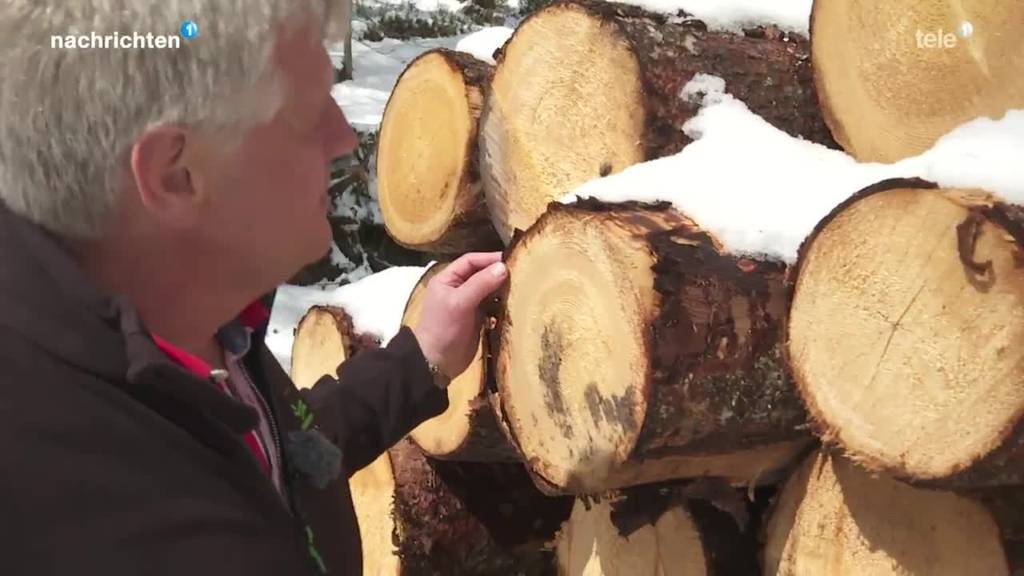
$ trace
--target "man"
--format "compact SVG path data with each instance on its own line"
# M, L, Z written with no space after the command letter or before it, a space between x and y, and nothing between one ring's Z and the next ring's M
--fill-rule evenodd
M354 148L357 138L329 94L331 71L321 38L328 7L318 0L190 0L154 2L1 0L0 10L0 250L0 574L177 575L361 574L360 543L346 479L422 421L445 410L445 381L465 369L474 354L479 326L478 304L508 276L497 254L468 254L429 284L419 325L404 328L385 349L364 354L341 365L340 380L327 377L300 395L261 342L266 311L250 304L327 251L330 239L326 194L330 161ZM177 49L55 48L51 36L174 32L185 18L197 21L200 34Z

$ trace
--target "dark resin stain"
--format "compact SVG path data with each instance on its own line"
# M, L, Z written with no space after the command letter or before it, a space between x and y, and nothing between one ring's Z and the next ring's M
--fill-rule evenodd
M584 390L584 398L592 419L595 424L603 422L620 426L624 429L631 432L635 430L634 414L635 404L631 396L627 394L620 396L602 397L597 388L596 382L590 382Z
M541 355L538 365L538 374L544 393L545 405L553 421L557 423L566 438L572 436L572 429L566 410L565 402L561 392L559 374L563 349L562 334L554 326L546 325L543 331L541 344L542 348Z

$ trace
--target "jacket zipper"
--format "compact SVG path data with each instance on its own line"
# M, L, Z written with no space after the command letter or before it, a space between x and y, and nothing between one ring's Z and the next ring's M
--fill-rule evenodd
M276 450L277 462L277 466L275 470L282 483L282 489L286 489L283 484L284 480L284 472L282 468L283 462L283 449L275 417L263 395L262 391L256 386L243 362L239 361L237 365L258 399L264 412L267 416L272 439ZM275 455L271 454L267 456L273 464Z

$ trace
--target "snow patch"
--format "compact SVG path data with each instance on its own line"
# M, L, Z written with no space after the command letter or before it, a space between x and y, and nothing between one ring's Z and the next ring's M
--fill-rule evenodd
M745 28L751 28L764 25L774 25L783 30L808 36L809 21L813 0L620 0L625 3L638 6L653 12L675 14L681 10L701 20L712 30L740 32Z
M431 39L398 40L387 38L379 42L353 41L353 79L333 85L331 93L352 126L360 131L374 131L378 129L387 102L399 76L411 61L428 50L439 48L454 49L461 36ZM331 46L330 50L343 52L343 47Z
M403 313L409 296L428 267L392 267L347 285L330 289L282 285L276 292L266 337L266 344L285 370L290 373L292 344L294 339L294 330L302 317L313 305L328 305L341 307L352 317L354 327L357 332L375 335L386 345L400 330Z
M492 65L496 64L494 57L495 51L504 45L514 32L513 28L503 27L489 27L470 34L458 42L455 49L458 51L468 53L476 58Z
M1024 111L1010 111L1002 120L978 119L960 126L939 140L927 153L892 164L859 163L846 153L788 135L749 110L744 103L723 92L724 81L703 76L684 87L680 95L690 98L700 97L703 108L683 126L683 131L694 140L678 154L632 166L614 175L586 182L560 201L571 204L578 197L593 197L609 202L636 201L668 201L714 235L733 254L795 262L800 244L834 207L860 189L889 177L919 177L947 186L983 188L1015 203L1024 200L1024 172L1014 163L1024 156Z
M725 81L720 77L703 73L697 73L691 79L680 91L679 97L689 102L707 105L721 102L723 96L725 91Z

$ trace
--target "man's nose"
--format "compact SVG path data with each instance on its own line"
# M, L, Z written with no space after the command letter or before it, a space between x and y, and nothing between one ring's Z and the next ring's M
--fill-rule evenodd
M339 106L335 103L331 106L329 122L326 139L326 151L329 159L334 159L352 153L358 145L358 137L352 127L348 122Z

